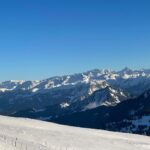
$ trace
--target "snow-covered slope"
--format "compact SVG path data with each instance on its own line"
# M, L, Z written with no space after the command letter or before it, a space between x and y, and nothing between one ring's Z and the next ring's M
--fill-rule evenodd
M150 148L150 138L145 136L134 135L119 133L107 132L107 131L87 129L64 126L56 124L39 121L32 120L28 119L14 118L0 116L0 150L101 150L149 150Z

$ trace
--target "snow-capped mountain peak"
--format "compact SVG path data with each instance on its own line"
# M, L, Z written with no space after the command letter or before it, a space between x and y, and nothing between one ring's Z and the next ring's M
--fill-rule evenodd
M7 111L8 107L12 114L16 107L19 110L23 109L22 106L25 109L29 109L33 107L39 109L49 106L56 105L60 107L61 105L64 109L68 109L74 106L73 110L76 111L76 108L80 108L77 110L82 110L91 103L95 104L91 106L97 107L103 105L110 106L114 106L122 101L127 99L131 97L137 97L145 91L150 89L150 70L133 70L126 68L120 71L115 71L107 69L102 70L96 69L89 71L81 73L70 75L52 77L44 80L38 81L26 81L22 80L22 81L13 80L0 83L0 110L3 111L3 110ZM79 107L76 105L82 105L82 107ZM62 105L64 104L70 104L68 105ZM81 100L83 103L81 104Z
M82 84L83 83L88 84L94 81L95 83L95 81L99 82L106 81L109 85L112 84L112 79L114 84L115 81L115 84L121 84L121 87L125 85L125 83L122 83L126 80L134 80L130 82L133 84L135 81L135 84L145 79L142 78L149 80L150 76L150 71L148 70L132 70L128 68L126 68L122 70L117 72L118 71L113 71L109 69L101 69L103 70L95 69L87 72L76 74L63 76L53 77L45 80L37 81L29 81L19 80L21 81L16 80L12 80L0 83L0 91L7 91L19 89L26 90L31 90L31 88L33 92L40 90L49 89L67 86L72 85Z

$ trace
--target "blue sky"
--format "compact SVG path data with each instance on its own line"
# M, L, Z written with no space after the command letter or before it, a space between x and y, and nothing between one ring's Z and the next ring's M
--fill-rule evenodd
M119 0L20 0L6 0L4 1L0 1L0 73L1 71L0 81L12 79L41 79L56 75L68 74L73 73L80 72L96 68L109 68L118 70L123 68L126 66L133 68L150 68L150 0L127 0L123 1Z

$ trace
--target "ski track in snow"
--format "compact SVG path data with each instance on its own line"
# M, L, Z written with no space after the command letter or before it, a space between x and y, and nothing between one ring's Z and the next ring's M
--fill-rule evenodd
M28 119L7 117L0 116L0 150L150 150L150 138L145 136L135 135L120 133L105 131L101 130L87 129L60 125L52 123Z

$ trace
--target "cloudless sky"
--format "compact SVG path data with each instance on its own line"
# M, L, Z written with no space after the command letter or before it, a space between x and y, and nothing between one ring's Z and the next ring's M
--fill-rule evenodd
M0 81L15 79L44 79L56 75L60 75L81 72L96 68L109 68L117 70L124 68L126 66L136 69L141 68L150 68L150 0L1 0L0 3Z

